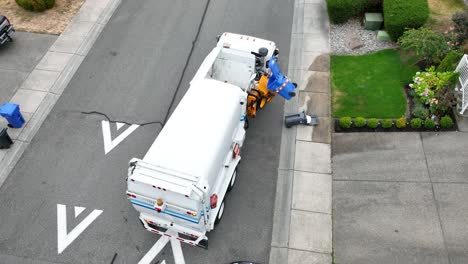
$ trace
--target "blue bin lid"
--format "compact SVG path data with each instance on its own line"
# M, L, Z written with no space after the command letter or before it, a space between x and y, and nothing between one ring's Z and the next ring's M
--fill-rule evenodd
M17 104L6 102L0 106L0 115L12 115L14 113L19 111L19 105Z

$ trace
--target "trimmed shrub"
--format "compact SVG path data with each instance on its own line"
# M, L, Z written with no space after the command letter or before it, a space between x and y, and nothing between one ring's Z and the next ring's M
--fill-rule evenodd
M44 11L53 7L55 3L55 0L15 0L18 5L27 10L31 11L40 12Z
M423 104L418 104L413 108L412 113L411 113L413 117L423 119L421 120L425 120L428 116L429 114L429 110L422 105Z
M383 2L384 24L386 30L393 40L396 41L403 33L407 28L418 28L422 26L426 21L429 15L429 9L427 0L386 0Z
M328 14L332 22L336 24L344 23L351 18L356 16L366 11L370 10L374 11L381 10L383 0L327 0L327 8Z
M441 62L439 66L437 68L437 72L442 72L455 71L456 68L459 62L463 56L463 54L457 51L450 51L444 58Z
M432 119L428 118L424 121L424 127L427 129L433 130L435 127L435 123Z
M367 0L327 0L327 8L328 14L332 22L336 24L345 23L349 19L357 15L362 12L364 7Z
M369 120L368 118L367 125L368 127L373 129L377 128L377 127L379 123L378 119L374 118L370 118Z
M385 128L391 128L393 125L393 120L391 119L386 119L382 120L382 127Z
M401 129L406 127L406 118L402 117L396 120L396 127Z
M364 127L366 124L366 119L363 117L356 117L354 120L354 125L357 127Z
M419 129L422 125L422 119L420 118L413 118L415 119L411 119L410 124L411 128L415 129Z
M447 115L443 116L440 120L440 124L442 128L452 128L454 126L454 122L450 116Z
M351 127L352 122L351 117L341 117L339 120L339 126L342 128L347 129Z

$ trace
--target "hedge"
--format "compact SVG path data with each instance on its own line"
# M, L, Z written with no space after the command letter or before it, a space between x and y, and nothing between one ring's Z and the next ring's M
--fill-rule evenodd
M49 9L53 7L55 3L55 0L16 0L16 3L23 8L27 10L32 11L41 12L47 9Z
M327 0L327 8L328 14L332 22L336 24L345 23L349 19L358 15L366 11L371 11L380 10L382 7L382 0Z
M428 18L429 14L429 9L427 0L384 0L383 5L384 23L385 29L394 41L397 41L399 37L400 37L407 28L419 28L425 23Z

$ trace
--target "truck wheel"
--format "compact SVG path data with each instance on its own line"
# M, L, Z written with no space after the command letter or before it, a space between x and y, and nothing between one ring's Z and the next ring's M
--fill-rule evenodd
M215 220L215 224L218 225L221 220L223 216L224 212L224 204L225 206L224 200L221 204Z
M233 174L232 174L230 182L227 190L228 192L232 190L235 184L236 180L237 172L237 168L235 168Z

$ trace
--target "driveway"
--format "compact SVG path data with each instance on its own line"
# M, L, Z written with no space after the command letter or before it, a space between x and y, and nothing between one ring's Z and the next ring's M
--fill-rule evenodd
M468 230L467 226L468 210L468 133L457 132L443 133L363 133L333 134L333 239L335 263L453 263L468 263Z
M13 36L14 42L10 43L6 43L0 47L0 104L6 101L9 101L16 91L27 77L57 38L57 36L52 35L18 32L17 32Z

